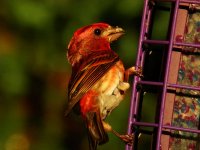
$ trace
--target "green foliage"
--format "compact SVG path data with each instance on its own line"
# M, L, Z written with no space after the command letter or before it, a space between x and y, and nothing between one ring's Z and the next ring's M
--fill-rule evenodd
M45 26L52 23L51 21L53 20L53 12L51 12L50 8L44 3L42 3L38 1L34 1L20 0L22 1L15 0L12 0L8 1L8 6L10 10L10 12L14 20L18 24L23 27L30 27L38 29L41 28L45 28Z

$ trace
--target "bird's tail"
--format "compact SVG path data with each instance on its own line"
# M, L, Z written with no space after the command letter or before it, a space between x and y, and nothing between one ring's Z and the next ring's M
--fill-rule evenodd
M85 119L86 119L86 125L88 133L89 144L90 150L95 150L97 149L97 145L106 143L108 140L108 136L104 129L102 121L100 114L100 112L98 111L96 112L88 112Z

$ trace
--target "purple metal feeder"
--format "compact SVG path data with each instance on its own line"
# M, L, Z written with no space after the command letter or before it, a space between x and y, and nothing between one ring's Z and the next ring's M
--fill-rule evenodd
M144 70L147 69L145 65L148 46L151 45L160 45L164 47L163 49L160 49L160 51L164 51L163 56L162 62L159 63L163 65L161 72L162 76L159 80L149 80L148 75L144 73L144 78L134 77L133 85L132 89L132 93L128 126L128 134L135 133L135 142L133 146L126 146L126 150L138 149L138 144L141 139L138 140L137 136L141 133L143 137L144 133L139 129L142 127L149 127L153 129L152 133L152 143L151 147L145 149L152 149L159 150L163 148L161 141L162 135L166 135L164 131L168 131L168 135L169 134L176 131L181 132L181 131L199 134L200 130L193 128L189 128L177 126L171 123L169 124L163 124L164 114L164 110L169 106L165 105L167 100L166 95L172 91L183 90L191 90L199 92L200 91L200 87L192 84L190 85L181 84L177 82L173 83L169 82L170 74L170 67L172 60L172 53L175 51L179 51L182 55L181 49L184 47L196 48L200 48L200 44L196 44L190 43L183 41L176 41L176 35L177 21L178 11L181 7L182 4L190 5L191 4L200 4L200 0L144 0L144 6L141 27L139 42L138 47L138 52L136 62L136 66L141 66ZM150 32L151 32L152 18L154 12L154 8L160 3L167 4L171 6L169 11L170 15L168 31L168 36L167 40L157 40L151 39ZM157 104L155 118L155 122L144 122L140 120L141 108L142 106L143 96L145 92L151 92L150 88L151 89L156 89L159 96L156 98ZM186 5L184 9L190 9Z

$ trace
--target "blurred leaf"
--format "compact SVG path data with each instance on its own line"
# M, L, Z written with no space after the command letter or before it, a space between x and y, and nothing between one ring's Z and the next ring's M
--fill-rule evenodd
M50 9L43 3L38 1L22 0L9 0L8 3L11 10L12 16L13 14L13 19L15 19L16 23L17 23L22 26L27 26L37 28L43 28L47 26L45 25L51 24L53 17L52 19L52 14Z
M3 55L5 56L1 56L0 61L0 89L4 92L9 95L22 94L24 94L26 91L27 84L27 80L25 72L24 64L16 57L18 56L12 55L13 56L7 55Z
M119 1L119 3L117 5L117 10L122 14L127 17L130 16L136 16L141 15L140 12L141 12L140 9L142 8L143 4L144 3L140 0L135 1L131 0L122 0L124 1Z
M130 33L126 33L124 37L121 39L120 44L119 51L118 53L120 57L123 61L126 66L128 67L133 66L135 62L137 51L137 41L135 36ZM128 64L130 65L129 66L126 65Z

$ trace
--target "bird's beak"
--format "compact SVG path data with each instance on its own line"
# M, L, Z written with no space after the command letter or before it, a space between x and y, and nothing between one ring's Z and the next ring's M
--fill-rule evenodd
M116 40L124 34L125 32L122 28L118 27L114 27L110 26L105 30L103 32L103 36L107 38L110 43Z

